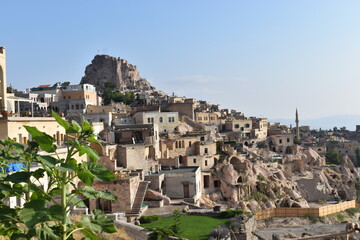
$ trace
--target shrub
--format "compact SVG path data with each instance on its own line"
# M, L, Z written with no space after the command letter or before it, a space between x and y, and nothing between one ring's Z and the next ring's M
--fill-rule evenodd
M219 217L222 218L231 218L235 217L235 216L240 214L244 214L246 212L242 209L238 209L234 210L228 209L228 210L220 212Z
M360 213L360 208L350 208L346 210L347 213L353 216L357 213Z
M156 221L160 219L160 216L158 215L153 215L149 216L145 216L139 217L141 218L139 220L141 224L148 223L150 223Z
M229 234L229 229L223 226L219 226L215 228L210 234L210 239L221 239L226 238Z

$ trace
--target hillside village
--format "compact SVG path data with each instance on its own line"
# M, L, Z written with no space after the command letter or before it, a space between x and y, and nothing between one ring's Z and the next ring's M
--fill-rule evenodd
M140 217L153 209L166 209L170 206L186 206L185 211L240 209L254 214L254 221L266 219L272 209L306 209L346 203L347 208L354 208L360 184L360 124L354 132L344 129L314 130L307 126L301 126L301 112L294 108L294 126L288 126L270 122L265 118L261 118L201 100L167 94L151 85L146 79L141 77L137 67L123 59L97 54L85 70L85 75L77 85L70 82L46 83L21 92L9 86L12 79L6 79L6 48L0 47L1 112L0 125L0 139L10 138L25 145L31 137L22 126L34 126L56 139L59 154L65 154L66 133L51 116L51 109L67 120L79 121L83 118L90 122L102 145L90 144L100 157L100 163L117 175L112 182L95 182L94 188L111 192L119 198L115 201L100 199L92 199L86 202L86 208L75 208L72 214L83 214L94 209L100 209L115 219L135 224ZM252 233L256 230L246 225L242 232L246 239L262 239ZM9 207L22 207L23 201L12 197L8 202ZM78 161L87 161L84 154ZM46 179L42 179L42 184L46 185Z

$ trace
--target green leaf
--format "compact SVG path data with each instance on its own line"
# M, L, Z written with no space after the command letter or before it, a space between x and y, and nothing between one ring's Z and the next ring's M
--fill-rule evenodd
M34 178L39 179L45 176L44 175L45 170L40 168L36 170L35 170L32 175Z
M52 110L52 115L55 119L66 131L70 128L70 124L56 113L53 111Z
M60 236L56 235L53 229L45 224L43 226L37 227L35 228L36 236L38 239L45 240L56 240L60 239Z
M88 157L93 161L98 161L100 158L96 152L91 148L87 145L81 145L81 144L76 146L76 149L79 150L79 155L82 156L83 154L87 154Z
M98 143L97 144L101 145L97 139L93 136L91 136L86 139L88 142Z
M87 120L83 119L82 123L82 127L83 131L87 131L92 133L93 132L93 128L92 126Z
M72 172L76 171L76 167L75 169L72 165L65 163L61 163L60 166L55 166L55 170L56 169L63 172Z
M86 184L90 186L91 185L92 185L94 178L94 176L89 170L85 169L79 169L77 173L78 174L78 178Z
M28 126L24 126L28 132L32 135L33 140L45 151L50 153L56 151L56 145L52 143L55 142L55 139L45 133L44 133L40 131L35 127Z
M10 240L27 240L29 239L27 235L27 234L18 233L16 234L12 234L10 238Z
M76 206L81 208L85 208L87 207L83 201L79 198L78 197L74 197L70 200L70 204L71 203Z
M116 230L114 226L113 220L100 210L95 209L91 214L92 216L92 220L89 219L89 217L85 216L84 215L81 222L85 225L89 227L91 229L100 232L104 232L111 233L116 232Z
M39 161L44 165L51 168L53 167L60 162L60 161L53 157L49 156L38 156L37 159Z
M24 223L28 228L32 228L37 224L43 222L49 221L50 219L46 208L45 207L45 201L43 200L32 200L29 202L25 203L23 209L20 210L19 215L20 220L24 222Z
M82 129L80 125L74 120L72 120L72 128L78 133L80 133Z
M31 175L31 173L27 172L16 172L14 173L13 173L9 175L3 180L8 181L9 181L13 183L19 183L26 182L30 179Z
M105 167L102 165L97 163L91 162L87 162L84 164L89 171L98 179L104 181L112 181L115 177L115 175Z
M62 192L60 188L55 188L51 190L49 194L54 195L61 195Z
M17 222L17 218L16 220L17 215L17 211L16 210L5 205L2 205L0 209L0 215L1 215L0 219L0 223L5 224L12 224Z
M88 186L84 186L81 190L80 193L87 198L92 199L102 198L105 199L113 201L117 200L117 196L109 192L97 190L92 187Z
M49 211L49 214L52 220L55 221L61 222L62 221L64 216L65 216L65 210L59 205L54 205L50 207L48 211Z
M87 239L92 240L98 240L100 239L92 230L85 228L81 230Z

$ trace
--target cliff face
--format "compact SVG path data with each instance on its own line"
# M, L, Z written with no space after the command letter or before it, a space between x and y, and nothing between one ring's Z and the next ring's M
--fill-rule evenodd
M124 91L134 91L151 90L155 89L146 79L141 78L139 73L135 65L129 64L126 60L105 55L96 55L92 61L92 63L87 66L85 72L85 76L81 79L81 84L87 83L92 84L96 86L97 90L102 91L106 82L110 82L114 83L119 90Z

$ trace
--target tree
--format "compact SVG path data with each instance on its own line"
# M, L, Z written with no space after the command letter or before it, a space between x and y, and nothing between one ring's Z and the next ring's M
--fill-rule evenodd
M340 153L338 152L334 149L330 150L332 151L327 152L325 156L326 160L327 165L328 164L332 164L339 165L340 163Z
M74 232L81 231L87 239L99 239L97 232L105 232L110 233L116 231L112 220L99 210L92 211L91 217L83 215L80 221L73 222L69 217L70 211L76 207L85 207L83 200L90 199L104 198L112 201L116 200L116 196L108 192L95 190L92 186L94 179L105 181L112 181L116 177L103 166L97 163L99 157L95 151L89 147L88 143L98 143L93 132L92 126L84 119L81 124L74 121L70 124L53 112L54 119L66 130L66 141L67 153L65 158L61 158L56 151L55 139L33 127L25 126L26 130L31 134L32 140L25 145L17 143L10 139L0 141L0 164L1 168L0 179L0 236L6 236L10 239L39 239L43 240L68 239L73 239ZM11 208L5 204L6 200L11 197L23 198L25 202L23 208ZM6 169L15 162L23 165L23 170L10 173L6 173ZM77 154L82 155L86 154L91 162L78 162L75 158ZM46 174L48 178L48 187L39 187L40 180ZM85 185L79 188L73 183L76 178L80 179ZM33 163L40 165L36 171L31 168ZM47 154L41 154L41 150Z
M122 93L116 89L116 85L114 83L110 82L106 82L104 85L104 90L102 95L103 99L104 105L108 105L111 104L112 101L117 102L123 102L127 104L129 104L135 100L135 94L130 92Z
M356 164L359 168L360 164L360 147L358 146L355 150L356 160Z

